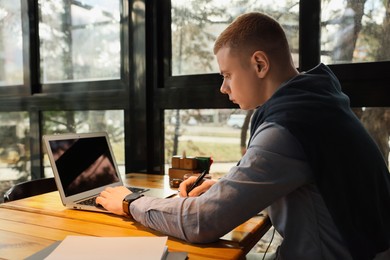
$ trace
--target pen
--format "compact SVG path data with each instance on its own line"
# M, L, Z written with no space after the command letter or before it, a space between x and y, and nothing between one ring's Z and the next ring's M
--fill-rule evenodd
M191 192L196 186L198 186L203 179L207 173L207 172L205 169L198 177L192 185L187 191L187 193Z

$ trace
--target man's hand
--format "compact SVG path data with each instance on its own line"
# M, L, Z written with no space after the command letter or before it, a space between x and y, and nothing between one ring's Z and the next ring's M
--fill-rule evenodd
M96 198L96 203L101 205L106 209L111 212L118 215L126 215L123 211L122 204L123 200L127 195L131 193L131 191L127 188L123 186L119 186L117 187L109 187L104 190L99 194L101 195Z
M179 195L182 197L192 197L199 196L207 191L216 181L208 179L205 179L200 185L196 187L189 193L187 193L187 191L192 185L195 181L196 181L197 177L193 176L184 181L180 184L179 189L180 190Z

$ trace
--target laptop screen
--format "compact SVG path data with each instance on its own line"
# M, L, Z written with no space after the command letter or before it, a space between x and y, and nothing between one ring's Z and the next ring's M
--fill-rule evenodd
M58 173L66 197L73 195L100 187L120 181L117 173L107 140L104 136L98 136L96 137L90 137L71 139L53 140L49 140L49 144L53 155Z

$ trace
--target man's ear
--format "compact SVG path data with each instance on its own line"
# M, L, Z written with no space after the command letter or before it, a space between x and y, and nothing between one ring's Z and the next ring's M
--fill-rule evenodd
M268 72L269 70L270 65L268 57L265 52L261 51L257 51L253 53L252 58L252 62L255 67L259 78L264 78Z

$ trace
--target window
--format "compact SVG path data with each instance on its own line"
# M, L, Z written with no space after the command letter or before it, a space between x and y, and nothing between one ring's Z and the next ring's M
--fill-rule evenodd
M119 1L101 1L41 0L39 2L40 14L39 35L40 39L41 71L41 79L42 83L62 82L73 81L86 81L110 79L120 79L120 22Z
M321 61L327 63L340 63L386 61L390 61L390 25L389 6L388 1L374 0L363 0L359 1L351 0L344 1L338 0L322 0L321 21L322 26L321 33ZM387 1L387 6L384 5Z
M15 85L23 85L23 54L22 50L23 46L22 37L22 33L21 10L20 1L6 0L1 1L0 10L0 86Z
M251 118L252 113L236 109L183 109L179 110L165 110L164 118L165 124L165 169L170 166L172 155L184 155L194 157L211 157L214 161L209 173L218 174L224 174L233 166L237 164L246 148L247 141L249 137L249 130L248 125L244 126L245 117Z
M172 75L181 75L211 73L215 73L219 71L213 52L213 45L216 38L222 31L229 24L240 14L253 11L259 11L267 13L277 19L283 26L286 30L291 49L294 54L294 62L298 67L298 32L299 4L299 0L269 1L254 1L220 0L204 1L192 0L188 1L176 0L172 0L172 22L171 26L172 34Z

